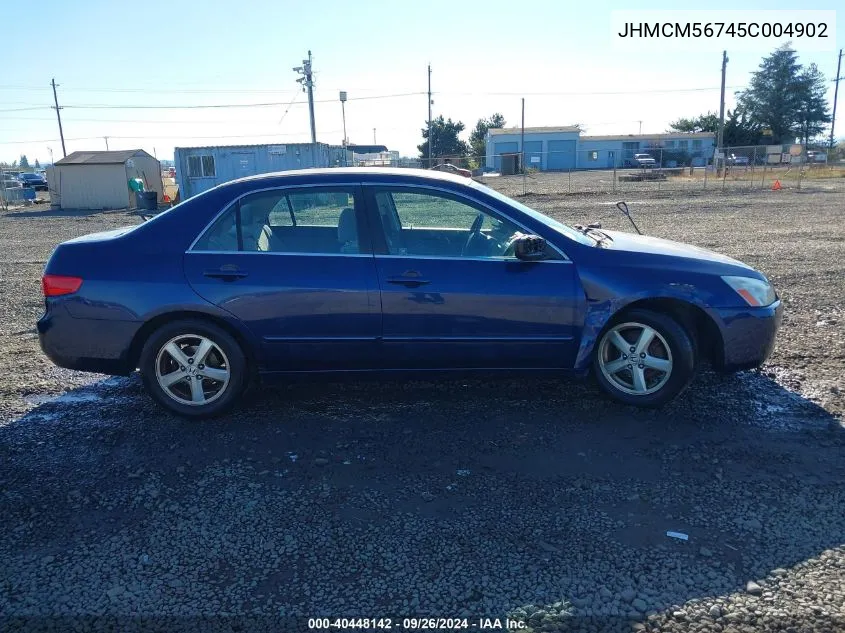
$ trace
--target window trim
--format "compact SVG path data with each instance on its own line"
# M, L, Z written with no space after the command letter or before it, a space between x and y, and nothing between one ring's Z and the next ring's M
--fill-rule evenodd
M206 233L233 205L237 205L237 230L240 236L240 205L243 198L255 194L270 191L283 191L286 198L290 191L301 189L326 188L331 189L355 189L355 203L356 217L359 208L366 209L366 204L364 200L365 193L361 182L332 182L330 183L308 183L292 185L270 186L243 192L225 204L199 232L186 250L184 254L217 254L240 255L247 254L270 255L284 255L362 257L373 257L374 251L372 240L372 228L369 222L369 216L365 211L360 214L364 216L364 234L359 236L359 248L367 252L355 253L313 253L270 251L264 252L240 250L242 246L239 241L239 251L193 250L196 245Z
M376 252L382 249L386 249L386 240L380 216L375 203L375 193L377 189L389 188L398 188L433 191L461 198L487 210L495 217L503 218L530 234L538 233L509 215L476 198L460 192L438 186L416 183L371 181L362 183L363 190L368 210L368 218L373 238L377 237L379 241L378 246L373 239L373 249L376 257L385 258L418 258L455 261L466 260L478 260L500 262L518 262L523 261L513 256L505 257L473 257L462 256L454 257L411 255L393 255L388 252ZM547 244L559 255L560 259L551 259L541 260L531 263L573 263L559 246L542 235ZM377 229L373 229L372 224L377 220Z

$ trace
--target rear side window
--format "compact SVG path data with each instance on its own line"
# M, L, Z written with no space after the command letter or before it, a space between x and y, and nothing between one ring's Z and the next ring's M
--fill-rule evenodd
M363 252L361 246L362 222L355 210L355 190L342 188L304 188L302 189L268 190L244 196L225 211L194 245L192 251L301 253L318 254L358 254Z

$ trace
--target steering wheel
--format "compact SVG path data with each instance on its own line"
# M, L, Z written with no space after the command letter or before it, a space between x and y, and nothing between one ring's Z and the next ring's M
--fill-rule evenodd
M507 257L513 257L515 253L515 245L517 240L521 237L523 237L523 233L518 231L512 235L508 238L504 244L504 248L502 256Z
M485 218L484 214L479 213L471 225L469 234L467 240L462 249L461 255L465 256L474 239L481 234L481 228Z

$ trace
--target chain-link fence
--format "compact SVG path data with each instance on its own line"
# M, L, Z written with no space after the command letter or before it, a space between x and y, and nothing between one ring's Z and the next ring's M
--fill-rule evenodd
M625 147L593 147L555 151L530 151L481 156L438 158L432 161L434 169L457 172L464 170L489 185L496 179L496 187L511 195L536 194L724 191L731 192L770 190L816 190L845 192L845 162L831 159L827 152L794 145L727 147L721 151L701 143L672 147ZM423 159L420 166L427 167L430 161Z

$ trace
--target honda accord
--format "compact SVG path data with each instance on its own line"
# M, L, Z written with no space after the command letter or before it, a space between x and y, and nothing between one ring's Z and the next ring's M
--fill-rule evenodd
M412 169L340 168L267 174L232 181L199 194L137 226L79 237L57 246L42 275L45 310L37 325L43 350L58 366L124 376L138 369L152 398L179 415L202 417L217 414L230 407L253 380L302 375L382 373L392 375L491 371L592 373L605 392L626 405L659 406L675 397L688 385L702 359L727 372L761 365L771 353L783 307L767 277L741 262L695 246L623 232L563 224L474 181L449 174Z

